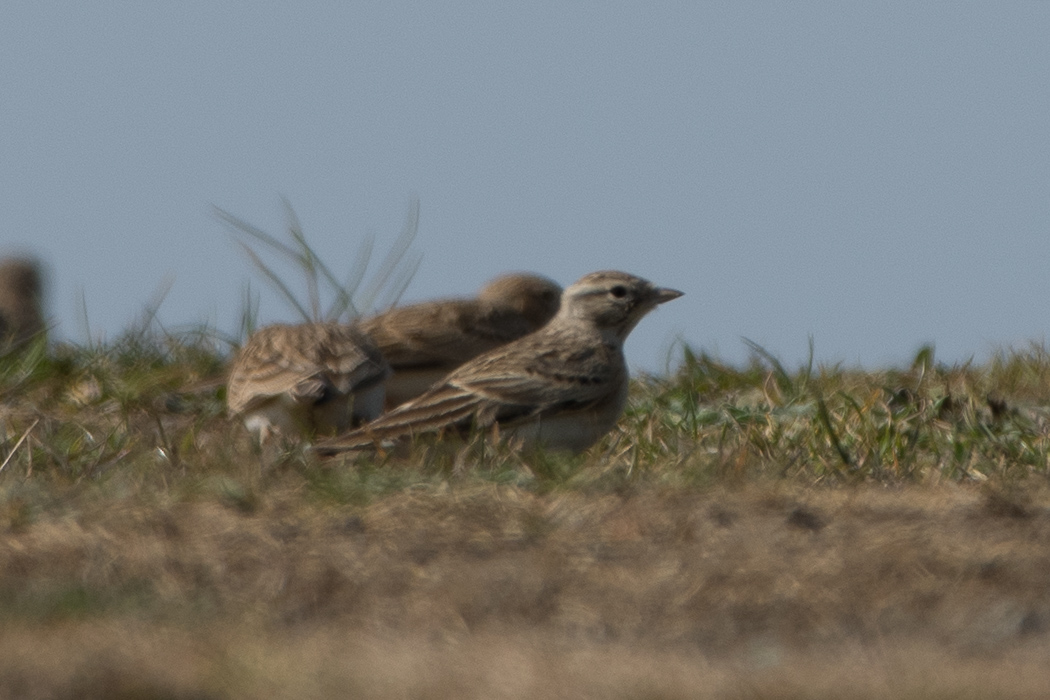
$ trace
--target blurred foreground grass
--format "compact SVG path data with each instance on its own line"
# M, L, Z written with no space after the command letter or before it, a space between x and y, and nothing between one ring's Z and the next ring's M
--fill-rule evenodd
M944 366L924 347L909 367L872 371L834 366L787 369L757 346L749 363L735 367L689 348L668 376L636 378L627 412L614 432L583 456L524 454L477 439L466 445L422 441L400 454L320 461L295 444L257 450L242 427L225 416L223 378L229 346L206 333L170 334L139 329L107 345L53 347L0 360L0 697L627 697L1038 697L1050 681L1050 491L1047 487L1050 356L1043 346L1004 350L983 365Z

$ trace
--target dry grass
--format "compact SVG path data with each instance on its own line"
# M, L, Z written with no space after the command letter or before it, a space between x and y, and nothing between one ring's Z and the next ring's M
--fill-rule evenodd
M772 660L759 648L750 657L731 662L684 651L611 644L568 644L530 634L476 635L463 640L438 641L415 635L389 636L329 628L255 635L206 624L193 632L154 625L69 623L61 626L18 631L0 638L0 652L6 660L0 690L4 697L93 698L329 698L333 697L490 699L495 698L591 698L637 700L669 700L707 698L1045 698L1047 646L1037 646L1006 656L963 658L925 646L887 644L877 647L850 645L829 655L787 652Z
M0 687L14 697L88 696L116 687L131 697L326 697L339 688L369 697L784 697L785 688L798 697L924 697L968 691L975 697L1037 697L1048 679L1050 492L1013 497L979 487L802 489L784 484L687 492L647 488L631 494L534 493L508 485L431 488L389 495L358 507L309 504L290 491L267 494L251 512L213 499L142 504L134 500L62 499L27 526L9 527L0 550L3 632L0 637Z
M581 458L519 453L477 440L467 446L420 443L407 452L368 460L320 462L297 446L254 451L245 431L222 415L224 355L203 337L167 337L138 332L105 347L40 350L0 361L0 462L0 697L249 698L320 697L520 698L1041 697L1050 683L1046 662L1050 646L1050 499L1046 411L1050 403L1050 361L1041 347L1003 354L985 366L939 367L925 350L908 369L875 372L822 367L788 372L758 350L750 365L736 369L689 351L673 376L637 381L628 413L615 433Z

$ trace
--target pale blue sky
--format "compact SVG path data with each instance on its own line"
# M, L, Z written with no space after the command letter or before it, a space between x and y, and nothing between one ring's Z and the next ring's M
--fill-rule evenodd
M621 268L687 292L643 321L627 345L635 367L659 369L675 336L736 362L747 355L741 336L756 340L791 366L803 361L812 334L819 361L873 366L905 363L922 343L935 342L940 360L982 359L996 346L1044 339L1050 322L1050 2L731 3L118 3L5 3L0 29L0 238L3 251L32 251L48 262L52 275L50 306L61 336L79 340L78 290L83 288L93 333L114 336L134 319L169 275L175 280L159 316L170 327L202 321L233 330L245 282L255 275L209 210L212 203L275 233L285 225L279 197L291 200L309 236L331 266L347 270L363 235L375 233L381 249L397 235L412 196L420 199L421 219L415 248L424 258L406 298L467 294L503 270L537 270L565 284L594 269ZM264 293L262 320L292 319L292 311Z

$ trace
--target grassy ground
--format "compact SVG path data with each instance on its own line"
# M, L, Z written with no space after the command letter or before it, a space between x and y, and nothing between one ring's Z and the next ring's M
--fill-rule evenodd
M607 439L580 458L519 453L478 440L466 445L420 443L400 454L320 461L293 444L260 451L223 413L223 353L204 337L133 333L104 347L58 347L0 359L0 697L247 698L325 697L518 698L1043 697L1050 684L1050 431L1050 355L1041 346L1005 352L982 366L944 367L924 348L910 367L877 372L834 367L785 369L758 347L750 364L734 368L689 350L668 377L637 379L626 416Z

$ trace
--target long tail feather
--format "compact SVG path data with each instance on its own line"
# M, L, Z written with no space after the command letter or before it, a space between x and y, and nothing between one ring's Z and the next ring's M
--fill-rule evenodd
M314 450L322 454L334 454L339 452L371 448L383 442L449 427L467 427L479 406L478 396L450 387L450 391L433 393L413 402L408 403L364 426L347 434L315 445Z

